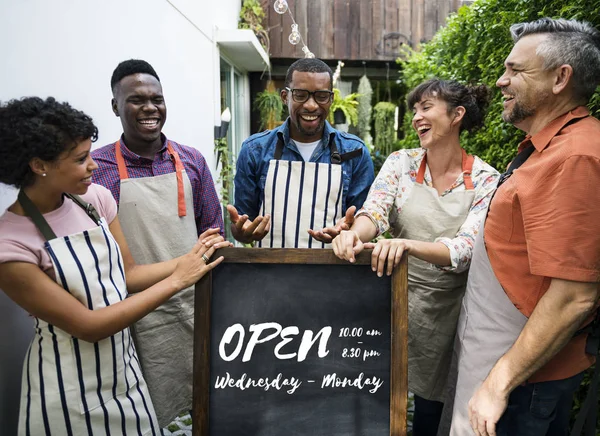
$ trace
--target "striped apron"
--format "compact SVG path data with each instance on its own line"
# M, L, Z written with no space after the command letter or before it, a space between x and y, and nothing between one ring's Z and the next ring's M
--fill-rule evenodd
M24 365L19 422L19 435L160 435L161 433L140 367L129 328L95 343L84 342L40 319L35 318L35 335L26 355ZM77 234L57 238L35 206L20 194L19 201L47 240L45 247L51 258L58 283L90 310L100 309L123 300L127 295L121 252L103 217L98 219L96 211L88 207L86 211L98 226ZM83 208L88 205L75 196L74 201Z
M278 137L274 158L270 161L264 189L264 199L261 207L262 215L271 214L271 228L269 234L258 243L258 247L283 248L324 248L325 244L312 239L306 230L333 226L342 215L343 175L342 162L361 155L362 149L339 155L334 139L330 141L331 157L331 164L311 162L280 160L283 153L283 141Z

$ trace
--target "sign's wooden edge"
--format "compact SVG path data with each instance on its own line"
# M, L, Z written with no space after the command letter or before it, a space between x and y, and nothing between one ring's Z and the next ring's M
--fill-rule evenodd
M224 263L257 263L280 264L317 264L354 265L367 265L371 263L371 255L372 249L364 250L356 256L356 261L353 263L337 258L332 249L308 249L268 248L255 248L235 247L233 248L222 248L213 255L213 259L224 255Z
M400 264L393 271L391 283L391 314L390 399L390 436L406 436L407 432L408 358L408 275L407 254L404 252ZM192 436L209 436L210 384L210 316L212 285L212 271L196 283L195 308L195 324L193 370L193 408L192 413L193 421ZM219 250L218 255L229 257L229 263L312 264L351 264L334 256L332 250L228 248ZM370 264L371 250L365 250L358 255L356 264L362 265ZM337 261L325 261L333 256Z

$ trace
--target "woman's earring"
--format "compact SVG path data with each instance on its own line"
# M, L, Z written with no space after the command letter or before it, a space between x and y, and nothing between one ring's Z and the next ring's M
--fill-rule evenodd
M46 177L47 174L46 173L42 173L42 176L45 177Z

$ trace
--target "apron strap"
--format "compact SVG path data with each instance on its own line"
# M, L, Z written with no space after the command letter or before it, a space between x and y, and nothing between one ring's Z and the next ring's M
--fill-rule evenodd
M18 200L25 212L27 216L29 216L42 235L45 239L47 241L57 238L56 234L52 230L47 222L34 204L24 192L23 190L20 190L18 194Z
M461 148L462 152L462 166L463 178L466 190L473 190L474 187L471 176L474 160L474 156L467 154L465 150ZM416 183L423 184L424 180L425 170L426 172L427 153L425 153L422 159L418 172L417 171Z
M18 200L25 212L27 216L29 216L47 242L48 241L58 238L53 231L46 220L35 205L21 189L18 194ZM100 225L100 216L92 204L86 202L76 195L72 194L64 194L85 211L88 216L93 220L95 224Z
M171 141L167 141L167 149L171 157L174 162L177 181L177 194L178 216L181 217L186 216L187 212L186 210L185 195L183 179L183 174L184 168L179 156L172 146ZM120 180L124 180L129 178L125 162L121 150L121 140L118 140L115 144L115 151Z

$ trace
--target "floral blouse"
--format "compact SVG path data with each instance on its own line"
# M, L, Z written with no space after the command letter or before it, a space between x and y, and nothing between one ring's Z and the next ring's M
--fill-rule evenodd
M396 207L399 214L415 185L418 170L425 152L421 147L417 149L400 150L393 153L387 158L372 186L362 208L357 212L356 217L364 215L369 217L377 228L378 236L390 228L389 216L392 207ZM450 250L451 266L440 268L447 271L461 272L469 268L475 237L486 212L499 178L499 173L492 167L475 156L471 175L475 192L475 196L467 217L454 238L438 238L433 242L441 242ZM465 191L463 174L461 174L449 189L444 192L443 196L455 191ZM424 183L428 186L433 187L430 170L427 165L424 177Z

